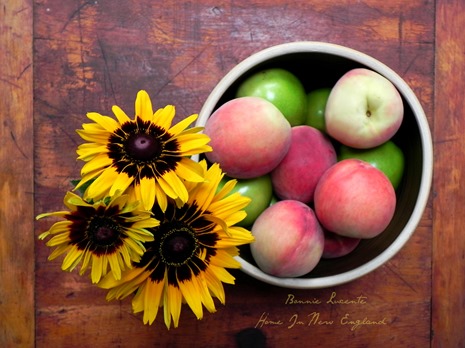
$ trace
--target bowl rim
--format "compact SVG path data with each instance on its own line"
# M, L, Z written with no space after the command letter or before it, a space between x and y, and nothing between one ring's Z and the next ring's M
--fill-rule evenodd
M416 95L406 82L393 70L373 57L354 49L336 44L316 41L299 41L275 45L264 49L249 56L234 67L222 78L211 92L202 107L196 122L197 127L204 125L222 96L235 81L245 73L257 65L270 59L289 54L304 53L317 53L328 54L348 59L366 66L384 76L394 84L409 105L418 124L423 152L421 181L417 200L411 215L403 229L395 240L382 252L370 261L351 270L335 275L311 278L280 278L269 275L245 260L239 255L234 258L240 263L241 269L245 274L268 284L286 288L299 289L310 289L325 288L340 285L362 277L373 271L391 259L407 242L415 231L421 220L429 198L431 188L433 172L433 148L431 132L425 113Z

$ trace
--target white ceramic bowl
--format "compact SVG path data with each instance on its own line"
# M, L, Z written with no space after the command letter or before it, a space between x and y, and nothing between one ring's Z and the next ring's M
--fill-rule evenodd
M200 112L197 125L203 126L213 111L225 102L233 98L238 85L244 78L257 71L271 67L280 67L290 70L303 82L307 89L332 86L345 72L353 68L363 67L376 71L391 81L399 91L403 98L405 111L403 123L394 140L404 151L406 167L403 179L397 191L397 208L392 221L385 231L375 238L362 241L354 252L338 259L321 260L313 271L304 276L296 278L280 278L269 275L260 270L253 260L248 246L241 249L241 253L237 260L241 263L242 269L245 273L264 282L277 286L298 289L324 288L348 282L363 276L379 267L394 256L407 242L414 232L421 219L428 200L432 180L433 154L431 133L422 107L414 93L402 78L383 63L361 52L342 46L320 42L292 42L271 47L254 54L237 65L218 83L209 96Z

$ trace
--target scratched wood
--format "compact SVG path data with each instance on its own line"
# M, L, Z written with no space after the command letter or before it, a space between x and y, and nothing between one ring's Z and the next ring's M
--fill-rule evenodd
M32 1L25 0L9 1L2 2L0 13L0 150L0 234L2 240L0 244L0 347L30 347L34 345L34 249L33 218L34 209L33 200L33 156L32 137L33 133L32 96Z
M290 2L278 0L261 0L226 2L198 1L194 2L164 1L88 1L36 0L34 4L34 39L35 212L61 210L63 194L70 188L69 181L78 176L81 163L76 162L74 153L79 140L75 132L85 120L85 113L89 111L109 113L112 104L118 104L130 113L138 89L147 89L157 106L176 104L178 119L199 111L212 88L234 65L254 52L269 46L290 41L313 40L337 43L361 50L384 62L401 75L418 95L431 124L433 124L434 44L435 4L431 1L322 1ZM36 347L56 346L79 347L90 343L95 346L144 347L148 346L175 347L235 347L238 333L248 328L258 328L265 334L269 347L306 345L327 346L345 345L355 347L385 346L424 347L430 344L432 236L432 205L430 201L415 234L400 253L378 270L352 283L328 289L312 290L291 290L265 285L236 270L236 286L226 286L226 306L218 305L218 313L208 314L198 322L186 307L183 311L179 328L166 331L160 315L153 326L144 326L139 316L132 314L129 300L106 303L103 292L75 273L60 272L60 261L46 262L49 250L36 241ZM46 220L35 225L36 236L50 225ZM357 321L372 320L374 325L354 325Z
M465 49L463 42L463 31L465 27L465 19L455 14L465 10L465 4L461 1L437 1L436 28L436 59L435 120L434 124L435 148L434 215L433 253L434 257L433 272L433 296L432 301L433 347L465 347L465 277L464 249L465 245L465 238L463 231L465 216L464 204L465 194L462 183L465 175L465 164L463 158L465 147L465 141L461 133L465 125L463 114L465 106L461 93L464 89Z

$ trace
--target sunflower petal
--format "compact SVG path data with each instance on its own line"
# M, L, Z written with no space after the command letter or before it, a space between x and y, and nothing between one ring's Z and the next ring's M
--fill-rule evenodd
M127 209L134 207L133 206L132 204L127 204L130 197L126 194L120 194L123 192L121 191L117 194L113 195L108 205L109 206L117 207L119 212L123 212L123 211L127 212L131 211Z
M112 110L118 121L121 125L127 122L130 122L131 120L126 114L119 106L115 105L112 108Z
M166 195L163 191L158 182L155 186L156 192L156 201L161 210L164 212L166 211L168 204L167 196Z
M108 132L104 129L100 131L76 130L76 131L81 138L86 141L90 141L88 142L93 143L105 144L108 140L110 133Z
M182 202L186 202L188 199L188 194L187 190L185 186L176 174L175 172L169 171L159 178L158 182L163 191L170 197L174 199L179 198Z
M215 265L219 267L228 268L237 268L237 262L227 251L219 249L217 249L216 252L215 256L212 257L210 262Z
M95 198L101 197L108 193L114 182L117 178L119 174L112 166L106 169L97 177L95 181L90 184L86 191L84 197Z
M80 160L87 161L91 159L100 154L107 153L108 151L107 146L103 144L91 143L84 143L79 146L76 152L79 155L77 159Z
M175 138L178 143L180 147L180 152L185 156L190 156L205 152L213 151L211 147L207 145L210 141L209 137L203 134L187 134L185 135L181 135Z
M221 267L218 267L214 265L210 264L209 269L211 270L215 277L216 277L221 281L224 283L230 284L234 284L235 282L235 278L225 269Z
M133 228L139 229L139 233L142 234L151 235L153 234L147 231L143 229L147 228L151 228L156 227L159 225L159 221L154 219L153 220L143 219L143 220L136 222L133 224Z
M214 201L218 201L221 200L227 196L228 196L232 189L236 186L237 182L237 180L235 179L231 179L227 181L226 182L223 186L217 193L215 197Z
M144 299L144 309L143 322L146 323L152 324L156 317L158 313L158 309L159 309L164 287L164 282L156 282L149 280L145 283L144 291L141 295Z
M144 209L149 210L151 210L153 206L155 201L156 191L156 184L154 179L152 178L142 178L139 184L137 189L140 190L140 195L141 199Z
M81 188L87 183L95 178L105 171L107 169L101 169L101 170L89 173L81 177L81 179L78 184L74 187L73 191L79 190Z
M188 158L182 158L181 161L177 162L176 171L177 175L187 181L192 182L202 182L205 180L204 173L201 166L196 162Z
M143 120L146 121L152 121L153 113L152 103L148 94L145 90L140 90L142 91L139 91L136 97L135 106L135 114Z
M243 196L238 192L236 192L226 197L220 201L214 202L210 205L210 210L214 211L217 216L224 218L233 213L239 210L243 209L249 204L251 200L249 197Z
M88 162L84 164L84 165L81 169L81 176L84 176L92 172L98 171L102 169L106 168L112 164L113 160L105 153L96 156Z
M144 311L145 307L145 301L144 290L146 286L146 282L145 282L140 285L137 288L135 295L132 300L132 309L134 314L136 314ZM123 298L117 295L117 292L123 291L123 286L121 286L117 287L119 288L114 288L109 291L108 295L112 297L111 299L119 299ZM128 283L124 285L125 286L129 289L131 283Z
M131 177L126 174L126 173L122 172L120 173L119 173L112 185L110 190L109 193L112 197L117 191L125 192L128 187L133 183L135 177Z
M92 205L85 201L78 195L72 192L67 192L64 199L64 204L72 211L76 210L76 208L81 207L91 207Z
M195 189L195 196L195 200L199 206L200 210L204 211L209 208L215 196L217 189L219 183L223 175L218 165L214 163L205 176L205 181L203 185L198 185ZM191 201L194 199L191 196Z
M69 244L63 244L54 249L53 252L49 255L48 260L53 260L57 257L65 253L68 253L70 249L71 250L73 246Z
M131 257L129 253L129 251L127 247L123 247L125 248L121 248L121 255L123 263L123 265L122 269L128 269L132 268L131 265ZM120 278L121 280L121 277Z
M243 229L244 233L240 233L237 231L241 231L242 228L236 226L228 227L229 238L220 238L216 244L217 248L229 248L238 245L248 244L254 241L254 238L250 231ZM222 234L218 233L220 235Z
M50 232L48 231L41 233L38 237L39 240L42 240L46 238L50 235Z
M210 313L212 313L216 312L216 308L211 294L208 287L208 284L205 277L204 278L205 272L201 272L201 277L197 277L197 278L199 282L200 295L203 304Z
M221 281L216 277L210 268L207 268L204 273L204 275L210 291L215 297L219 299L219 300L223 305L225 302L225 295L224 288Z
M98 283L102 277L104 265L104 257L93 255L92 258L92 264L91 275L92 283Z
M123 284L135 283L139 284L143 282L150 275L146 273L140 282L136 280L145 272L145 268L132 268L123 272L120 280L115 279L115 278L111 272L101 280L98 284L99 287L105 289L113 289Z
M53 237L47 242L47 246L51 246L51 247L59 245L70 241L69 235L65 233L61 233Z
M84 253L83 257L80 271L80 275L83 275L88 268L90 264L90 262L92 258L92 254L89 252L84 252Z
M172 127L169 129L169 133L175 135L179 134L183 131L198 118L198 114L194 114L190 116L189 116L176 124Z
M121 270L118 259L118 254L116 254L112 253L114 254L110 254L107 256L110 266L110 268L116 280L120 280L121 278Z
M184 130L182 133L183 134L188 134L199 133L203 131L204 129L204 127L198 126L194 126Z
M74 268L79 262L83 254L81 250L80 250L75 246L73 246L64 259L62 265L62 270L67 271L72 271Z
M86 123L82 124L82 130L88 133L93 134L104 134L108 135L108 132L100 125L96 123Z
M36 216L36 220L43 219L41 218L52 216L63 216L69 213L70 212L64 211L57 211L59 212L43 213Z
M87 117L95 122L101 126L106 130L111 133L112 133L119 128L119 126L118 122L114 120L114 119L108 116L104 116L98 113L94 112L89 112L88 114L87 112Z
M179 288L169 284L166 288L164 294L163 302L164 308L164 320L167 327L169 330L171 322L171 317L173 320L173 325L175 328L178 327L182 301L182 294Z
M183 281L178 281L179 288L181 292L187 303L198 319L202 319L203 315L203 312L201 298L199 295L201 294L201 290L197 280L197 277L193 274L191 269L191 276L189 280Z
M157 110L154 115L153 118L154 123L156 123L158 127L167 130L170 128L175 115L175 107L172 105L168 105L163 108Z

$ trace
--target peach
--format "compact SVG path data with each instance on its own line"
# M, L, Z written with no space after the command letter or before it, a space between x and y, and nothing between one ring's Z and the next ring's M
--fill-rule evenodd
M332 232L324 230L324 234L325 240L324 244L324 248L322 258L329 259L340 257L347 255L353 251L360 243L361 239L342 236Z
M363 68L355 68L344 74L333 87L328 98L325 110L325 123L327 133L333 138L350 147L362 149L371 148L378 146L389 140L399 129L403 119L404 109L402 98L393 83L377 72Z
M313 201L314 193L317 184L322 174L337 161L337 154L329 138L319 130L310 126L303 125L291 128L291 144L287 153L283 159L271 173L271 177L274 191L277 196L282 199L291 199L298 200L304 203L309 203Z
M315 267L321 258L324 246L324 238L323 231L312 209L303 203L295 200L281 200L269 207L256 219L251 231L255 238L255 242L250 245L253 258L261 270L271 275L279 277L297 277L308 273Z
M231 177L241 179L247 179L267 174L276 167L288 151L291 140L291 126L285 117L270 101L257 97L241 97L229 101L222 105L210 116L205 125L204 131L211 139L210 144L213 150L205 154L209 161L219 163L222 169Z
M357 159L346 159L337 163L327 170L320 179L315 191L314 204L316 215L323 228L341 235L354 238L372 238L384 231L391 221L395 211L396 203L396 195L393 187L386 175L380 170L368 163Z

